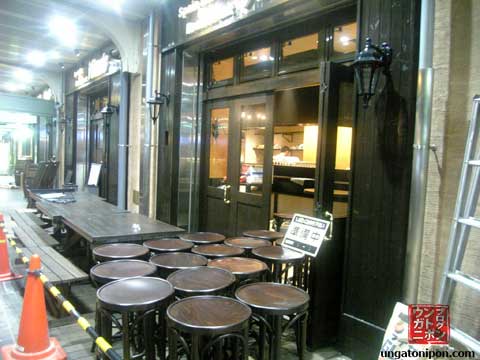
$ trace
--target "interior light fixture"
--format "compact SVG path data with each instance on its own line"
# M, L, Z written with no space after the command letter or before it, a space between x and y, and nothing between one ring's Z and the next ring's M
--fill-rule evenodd
M27 58L26 59L28 63L34 66L39 67L43 66L46 62L47 61L47 57L45 53L41 51L37 50L33 50L27 54Z
M341 44L344 46L348 46L351 39L347 36L341 36L339 40L340 40Z
M31 82L33 78L33 73L32 75L31 71L24 69L18 69L14 71L14 78L23 83L29 83Z
M154 92L154 96L150 98L146 101L149 106L151 121L155 124L160 114L160 107L165 104L168 106L170 99L170 95L161 93L159 91L155 90Z
M56 15L50 19L49 24L49 30L51 35L57 38L62 45L69 47L75 46L77 35L77 27L74 21L69 18L64 16Z

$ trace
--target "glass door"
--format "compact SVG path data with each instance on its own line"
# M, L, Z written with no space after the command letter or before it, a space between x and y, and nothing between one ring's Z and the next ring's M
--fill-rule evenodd
M233 171L231 181L231 191L228 195L231 209L231 234L239 235L246 230L268 228L270 200L270 196L272 184L272 176L273 100L273 95L259 96L235 100L234 107L234 115L232 139L232 161Z
M246 229L262 229L268 227L269 213L269 196L271 188L272 143L272 109L271 96L257 96L243 99L216 102L210 104L206 107L207 123L204 131L205 147L203 163L204 173L204 195L202 199L204 211L201 212L201 226L204 230L217 232L230 236L240 235Z
M200 222L202 229L225 234L229 231L230 223L230 209L229 202L227 197L231 187L231 174L232 166L230 165L231 131L231 122L232 104L228 101L221 101L208 104L206 107L206 114L207 122L204 128L205 149L202 161L204 174L203 196L202 198Z

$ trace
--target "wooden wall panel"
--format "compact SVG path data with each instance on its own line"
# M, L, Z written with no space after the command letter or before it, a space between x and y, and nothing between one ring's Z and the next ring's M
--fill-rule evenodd
M395 302L401 301L407 234L413 136L414 130L420 6L420 0L360 0L359 4L360 36L362 46L367 35L377 44L387 40L394 49L394 59L391 67L392 77L389 83L382 78L375 97L371 100L369 109L358 108L355 127L351 215L346 247L344 292L341 325L342 350L354 359L373 359L377 357L383 334Z

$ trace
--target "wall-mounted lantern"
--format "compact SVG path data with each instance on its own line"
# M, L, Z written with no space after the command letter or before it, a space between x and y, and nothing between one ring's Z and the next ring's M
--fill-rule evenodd
M383 74L388 77L390 74L389 69L392 59L393 50L385 41L380 47L373 45L371 39L367 36L365 43L365 47L357 56L353 64L356 78L358 95L363 98L363 104L364 108L368 108L370 99L375 93L379 78L381 69L383 69Z
M169 104L170 96L167 94L160 93L159 91L155 90L155 92L154 90L155 96L147 100L148 105L149 103L150 116L153 123L155 125L157 119L158 119L160 111L160 106L164 104L168 105Z
M118 107L110 104L108 104L102 108L100 112L101 112L103 118L106 122L108 125L108 120L110 120L111 116L116 112L118 112Z

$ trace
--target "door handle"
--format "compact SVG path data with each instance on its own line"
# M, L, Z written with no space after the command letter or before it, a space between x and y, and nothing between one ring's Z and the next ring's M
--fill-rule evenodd
M223 196L224 194L223 200L225 204L230 204L230 198L229 200L227 192L231 187L231 185L224 185L223 188L224 192Z
M328 211L325 211L325 217L327 218L330 223L329 229L329 233L325 239L326 240L331 240L333 237L333 225L334 223L333 214Z

